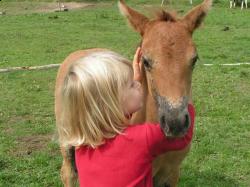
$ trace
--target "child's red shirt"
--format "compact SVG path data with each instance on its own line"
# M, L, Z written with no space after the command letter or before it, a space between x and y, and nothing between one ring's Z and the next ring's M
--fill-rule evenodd
M77 149L75 153L76 163L78 172L79 182L81 187L153 187L152 178L152 160L158 155L167 151L180 150L186 147L191 141L193 132L195 112L193 106L189 104L188 108L191 119L191 126L184 137L172 139L166 138L159 125L150 124L136 125L130 126L125 130L123 134L117 135L115 138L107 140L106 143L95 149L89 147L83 146Z

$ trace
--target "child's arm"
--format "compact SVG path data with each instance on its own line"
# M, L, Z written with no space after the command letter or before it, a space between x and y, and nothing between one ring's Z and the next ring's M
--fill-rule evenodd
M170 138L166 137L162 130L161 131L160 125L147 125L146 133L147 143L149 151L152 156L156 156L160 154L164 153L168 151L180 150L184 149L187 145L189 145L192 139L193 135L195 112L193 105L189 104L188 109L190 115L191 121L191 125L184 137L178 138Z

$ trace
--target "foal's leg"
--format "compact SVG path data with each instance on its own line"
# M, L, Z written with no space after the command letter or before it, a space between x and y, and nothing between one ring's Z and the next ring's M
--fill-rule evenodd
M178 167L174 167L174 169L173 167L170 175L172 176L168 179L166 186L167 185L170 187L177 187L178 185L178 183L180 175L180 168Z
M154 186L155 187L177 187L178 185L179 178L180 172L179 166L173 165L172 166L168 166L168 169L158 171L162 174L164 174L164 177L159 175L154 176L153 180ZM167 175L167 179L166 177Z
M61 147L61 152L63 157L63 161L61 169L61 179L63 183L64 187L72 187L76 186L77 178L77 174L75 170L72 166L72 154L70 153L72 150Z
M248 7L247 0L245 0L245 4L247 10Z
M168 152L159 156L154 160L153 165L154 184L156 184L156 186L154 187L160 186L160 187L164 185L167 186L171 187L175 187L179 184L178 183L180 172L180 167L182 162L186 156L189 151L191 145L190 143L187 147L182 150Z
M170 152L170 157L167 159L165 159L167 155L159 156L157 160L154 161L154 167L154 176L153 180L154 184L154 187L177 187L179 179L180 171L181 160L182 162L183 158L180 157L171 157L176 155L172 151L172 155ZM166 163L168 164L164 167L157 168L157 166L166 164ZM184 153L183 156L184 158Z

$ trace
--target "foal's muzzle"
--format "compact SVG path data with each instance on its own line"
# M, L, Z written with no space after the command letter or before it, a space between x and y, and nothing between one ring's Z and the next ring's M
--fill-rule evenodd
M175 107L169 103L166 99L160 96L158 96L157 100L158 104L159 120L161 127L164 131L165 135L171 137L179 137L185 135L191 123L191 122L188 110L188 100L187 98L183 98L179 105Z

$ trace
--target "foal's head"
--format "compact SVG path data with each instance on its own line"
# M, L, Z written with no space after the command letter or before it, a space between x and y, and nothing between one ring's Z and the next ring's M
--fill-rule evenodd
M186 132L190 124L190 120L187 108L191 90L192 71L193 71L198 56L194 42L192 40L192 33L202 22L212 4L212 0L206 0L201 4L193 9L182 18L178 18L167 12L163 11L159 12L156 18L152 20L150 20L145 16L127 6L123 0L120 0L119 7L122 14L127 18L129 22L136 31L139 32L142 38L142 59L146 73L147 80L149 91L155 99L157 106L160 124L165 130L166 135L171 136L181 136Z

